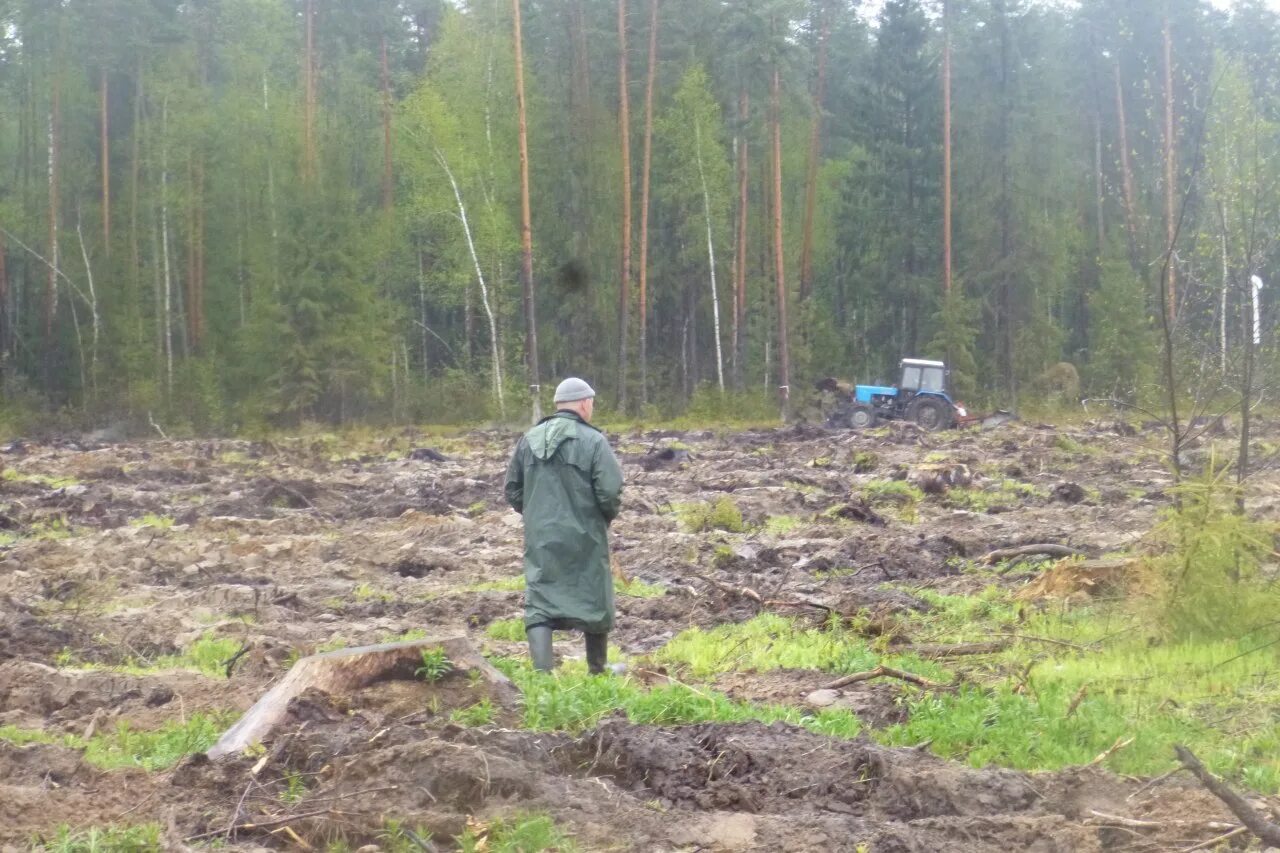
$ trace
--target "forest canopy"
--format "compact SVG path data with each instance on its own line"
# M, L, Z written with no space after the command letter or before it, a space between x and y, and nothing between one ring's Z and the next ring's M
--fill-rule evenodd
M980 402L1008 405L1053 392L1064 361L1082 377L1082 394L1133 401L1153 392L1165 318L1187 357L1212 365L1229 385L1247 339L1272 345L1280 206L1280 16L1257 0L1224 9L1196 0L1089 0L1073 5L1023 0L887 0L873 13L845 0L190 0L0 0L0 384L7 412L56 412L87 424L164 422L171 430L228 431L309 421L441 422L509 416L568 373L588 377L611 410L663 416L720 395L777 409L780 386L799 397L822 375L889 381L900 357L947 358L957 390Z

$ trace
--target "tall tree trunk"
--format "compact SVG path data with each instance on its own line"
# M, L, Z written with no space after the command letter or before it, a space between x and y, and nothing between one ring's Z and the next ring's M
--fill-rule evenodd
M491 341L493 391L499 406L500 415L505 418L505 406L499 341L494 311L489 298L489 293L475 246L465 205L457 182L442 151L437 147L435 154L437 161L445 172L450 182L458 208L458 213L463 229L489 325Z
M716 265L709 195L702 158L700 123L695 122L696 157L704 205L704 217L707 245L711 295L713 311L713 328L714 332L718 389L722 395L725 390L718 290L716 284Z
M187 196L187 264L186 321L186 337L190 350L198 350L198 307L199 299L197 290L199 285L197 266L197 208L199 203L196 185L194 164L192 155L188 155Z
M267 179L267 198L271 235L271 267L273 292L279 292L279 233L274 174L274 162L272 154L274 146L274 136L270 125L271 119L268 81L265 72L262 77L263 111L267 129L264 149L266 153Z
M822 5L820 31L817 49L815 89L813 95L813 109L807 167L805 205L800 266L799 298L804 303L811 293L812 275L813 230L816 204L818 170L821 151L821 139L828 53L828 46L831 24L831 9L825 1Z
M1105 252L1106 236L1104 206L1104 188L1102 158L1101 110L1095 102L1093 121L1094 141L1094 185L1096 250L1099 263Z
M100 339L100 315L92 267L83 234L81 223L79 206L77 204L77 215L76 230L85 270L90 303L92 328L91 363L89 374L89 390L96 399L97 364Z
M3 232L0 232L0 398L2 398L6 386L5 381L8 372L11 334L10 323L10 290L6 262L6 249Z
M527 133L527 112L525 94L520 0L512 0L514 37L515 71L521 192L521 232L522 254L521 279L526 332L525 341L525 354L529 385L534 393L534 417L540 414L538 353L534 294L530 197Z
M1163 20L1162 32L1163 52L1164 106L1163 139L1164 189L1164 211L1166 246L1169 260L1167 274L1165 278L1166 298L1165 308L1171 326L1176 318L1177 310L1177 267L1174 254L1175 228L1174 189L1175 153L1171 31L1169 17L1166 11Z
M618 39L620 155L622 176L621 251L618 315L619 340L618 349L618 404L620 411L625 412L627 407L628 340L632 237L632 184L630 146L630 127L628 77L627 73L626 0L617 0L617 27Z
M304 182L310 182L315 176L316 167L315 152L315 128L316 94L314 43L314 0L305 0L304 13L305 46L303 75L304 79L304 93L303 162L302 175Z
M1221 281L1219 293L1218 320L1219 372L1225 376L1227 368L1227 320L1229 273L1227 230L1225 215L1225 206L1220 198L1218 204L1218 211L1220 223L1221 263Z
M110 234L111 226L110 203L110 172L108 82L107 70L104 65L100 73L100 125L102 220L104 244L104 250L109 260L111 247Z
M381 78L383 106L384 154L384 165L382 181L382 202L384 213L392 210L394 198L392 147L392 107L390 87L387 41L385 34L381 40Z
M952 286L952 168L951 93L951 47L950 24L950 4L948 0L943 0L943 23L944 35L943 58L943 257L943 293L949 296Z
M172 282L168 208L168 163L167 110L168 95L162 100L161 121L161 248L163 260L163 315L165 371L166 393L172 394L173 377Z
M653 101L656 74L658 18L660 0L650 0L649 43L645 93L645 116L642 164L640 227L640 249L638 279L639 299L639 332L640 398L642 407L648 403L648 360L647 355L648 311L647 274L648 269L650 188L652 155Z
M1009 77L1011 64L1008 13L1004 0L997 0L996 10L1000 17L999 51L1000 55L999 183L998 217L1000 233L1000 312L1003 317L1003 338L1005 385L1009 392L1011 405L1016 405L1018 392L1016 362L1016 328L1010 258L1012 254L1013 206L1011 189L1012 91Z
M784 421L789 415L790 372L785 271L782 218L782 190L780 72L776 64L773 69L771 89L771 124L773 156L773 241L778 327L779 367L779 387L781 399L781 414Z
M740 391L744 388L747 242L749 210L748 205L749 196L748 189L749 167L748 158L749 148L747 131L749 119L749 96L744 85L739 92L739 123L737 234L736 247L734 317L734 372L735 388Z
M142 62L139 58L135 86L131 161L130 168L130 263L134 288L140 300L144 289L141 280L141 265L139 231L139 192L141 161L141 141L144 134L143 123L143 111L144 95L142 69Z

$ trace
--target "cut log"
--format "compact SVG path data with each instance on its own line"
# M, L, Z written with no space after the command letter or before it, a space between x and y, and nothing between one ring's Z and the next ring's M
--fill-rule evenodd
M493 689L494 699L501 704L513 705L519 690L500 672L490 665L466 637L449 637L365 646L322 653L302 658L229 729L206 754L212 760L239 753L248 747L263 740L285 717L290 701L312 687L333 695L348 694L381 680L412 679L421 663L422 650L441 648L456 671L478 671Z
M1061 558L1077 556L1083 556L1084 552L1072 547L1049 543L1041 543L994 550L980 558L977 562L984 565L993 565L1000 562L1018 559L1030 556L1043 556Z
M992 654L997 653L1007 648L1011 643L1007 640L996 640L998 641L951 644L920 644L903 647L895 652L901 654L913 653L924 659L935 659Z

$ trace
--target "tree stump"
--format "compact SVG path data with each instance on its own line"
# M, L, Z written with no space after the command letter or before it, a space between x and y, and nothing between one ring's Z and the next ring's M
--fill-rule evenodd
M290 700L312 688L334 695L348 694L378 681L414 678L425 649L441 648L456 671L478 671L493 688L496 701L511 706L518 696L518 689L486 660L464 636L364 646L316 654L298 660L285 676L261 697L207 752L208 757L215 760L236 754L267 737L286 715Z

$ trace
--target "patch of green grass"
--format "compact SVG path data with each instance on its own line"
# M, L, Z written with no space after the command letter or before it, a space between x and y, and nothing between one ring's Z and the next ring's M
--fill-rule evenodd
M172 517L159 515L154 513L147 513L143 516L129 520L129 525L135 527L150 527L164 530L168 530L174 525L175 521Z
M57 666L89 670L107 670L134 675L143 675L182 669L197 671L209 676L226 677L225 668L227 663L242 647L242 641L233 637L218 637L207 632L177 655L164 655L153 658L129 657L119 664L107 665L80 662L72 649L63 649L54 657Z
M852 458L853 469L855 473L868 473L879 467L880 459L878 455L871 451L863 450L855 453Z
M672 508L686 531L692 533L706 532L712 530L720 530L733 533L742 533L745 527L741 512L735 502L729 496L721 496L713 502L674 504Z
M913 613L909 618L912 623L911 635L926 637L935 642L959 642L989 639L994 629L1007 629L1017 624L1020 608L1007 591L996 585L990 585L977 595L948 595L926 588L905 590L929 605L931 609L923 613Z
M924 498L924 493L917 487L902 480L874 480L865 485L866 500L873 505L893 504L897 506L900 519L909 522L914 522L917 517L917 507Z
M76 735L59 735L37 730L20 729L10 726L0 727L0 739L18 744L43 743L84 750L84 759L93 766L106 770L128 767L138 767L152 771L166 769L188 755L203 752L213 745L235 715L230 713L197 713L187 717L185 721L171 721L154 730L136 730L121 720L114 729L96 735L86 740Z
M480 583L468 588L468 591L477 592L485 592L490 591L507 592L522 591L526 589L526 578L522 575L514 577Z
M680 633L657 653L659 660L682 667L696 677L703 678L730 671L747 670L762 672L777 669L814 669L839 673L849 673L872 669L881 662L881 656L860 635L837 628L826 630L803 627L791 619L766 613L740 624L721 625L709 630L693 628ZM893 658L893 665L935 680L945 680L947 673L939 667L910 656Z
M576 853L578 848L567 834L556 825L552 818L544 814L530 813L521 813L508 818L496 820L484 825L478 824L469 825L457 841L461 853L541 853L545 851L557 851L561 853Z
M23 473L11 468L6 468L3 472L2 476L5 481L31 484L53 489L59 489L81 484L79 480L69 477L50 476L36 473Z
M755 720L767 723L783 721L836 737L854 737L860 729L859 719L851 711L826 709L810 714L785 706L764 706L735 701L713 690L674 683L647 690L627 677L592 676L579 664L567 665L554 673L535 672L523 661L500 659L494 661L522 690L523 725L533 730L578 732L596 725L603 717L620 710L634 723L650 725L683 725L707 722L739 722Z
M769 517L763 526L764 532L770 535L778 537L784 536L803 523L801 520L793 516L783 515Z
M86 829L73 829L66 825L61 826L50 835L38 834L31 839L32 850L48 853L146 853L163 851L161 826L155 822L128 826L93 827Z
M484 699L470 706L453 711L450 716L450 720L466 727L475 727L493 724L495 709L490 699Z
M526 638L525 624L523 618L512 618L493 622L486 629L486 635L494 639L514 642L523 642Z
M393 601L395 597L393 594L376 588L371 584L367 582L362 582L353 589L352 594L356 601L363 602L367 602L376 601L386 603Z
M618 594L636 598L657 598L666 594L666 587L649 583L633 578L625 583L616 584L615 590Z
M280 798L283 802L291 804L296 803L305 797L308 792L308 788L302 775L297 773L290 772L285 775L286 786L284 790L280 792Z

